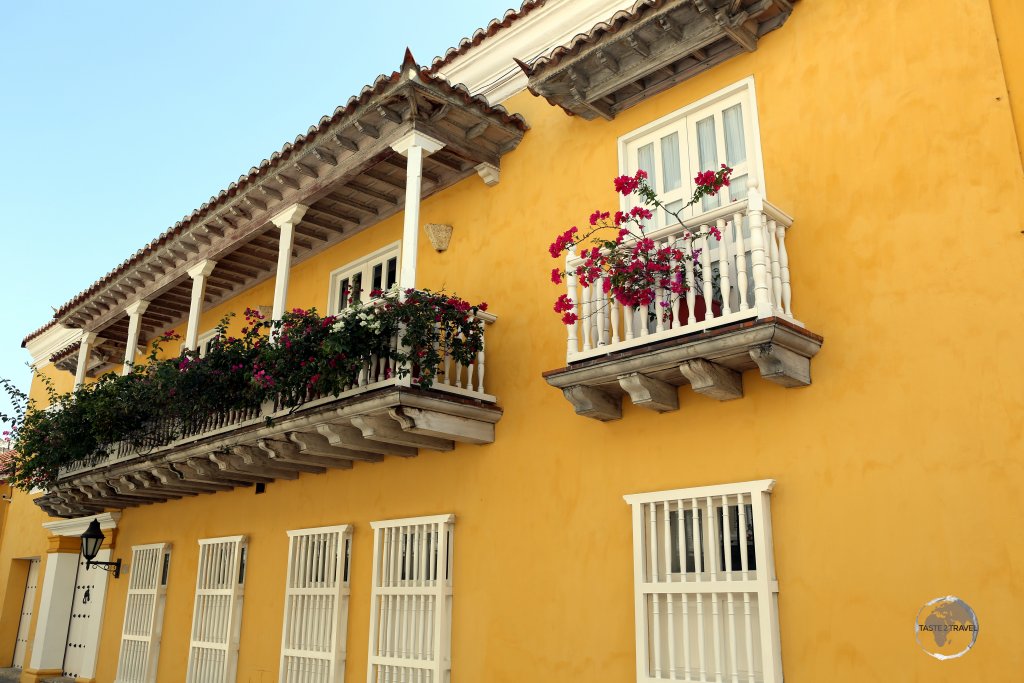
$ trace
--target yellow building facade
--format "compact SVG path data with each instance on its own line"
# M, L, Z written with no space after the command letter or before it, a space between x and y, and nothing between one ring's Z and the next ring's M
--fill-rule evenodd
M1015 634L1024 554L1014 519L1022 513L1024 314L1015 302L1024 262L1024 58L1018 37L1024 14L1013 2L628 2L533 1L426 69L411 62L215 202L204 206L150 251L191 240L162 271L132 265L137 291L118 300L104 279L26 341L37 369L63 391L102 372L118 372L132 323L127 308L143 299L141 344L164 320L145 326L147 311L167 310L168 326L196 342L226 315L254 307L336 309L340 276L359 271L368 256L398 254L395 278L487 303L486 366L458 393L367 409L384 394L352 394L329 406L369 438L408 419L413 431L386 457L341 469L252 478L167 500L110 489L75 489L82 511L44 491L13 491L0 516L0 665L16 664L23 683L68 674L95 681L656 681L1011 681L1024 666ZM674 331L624 317L565 327L550 305L567 287L549 282L551 240L595 210L621 208L610 179L654 162L665 188L676 158L681 187L708 150L746 174L747 194L707 210L727 227L737 213L748 232L732 244L750 260L709 252L731 276L738 307L722 322ZM324 527L337 558L325 624L345 624L332 669L284 670L281 651L290 598L290 532ZM224 646L224 671L195 664L197 588L204 539L235 539L227 567L245 578L222 594L238 637ZM148 639L147 674L121 675L126 608L144 559L132 549L157 544L159 638ZM925 603L951 594L969 604L977 618L976 645L959 658L944 660L923 653L914 627ZM240 256L215 256L204 305L188 301L198 277L189 275L217 245L267 238L277 250L293 229L297 247L284 296L274 248L248 277ZM122 560L121 578L80 566L78 537L97 514L104 518L104 557ZM390 146L398 185L385 193L359 155L375 144ZM407 85L440 109L410 114L380 98ZM87 577L92 588L85 639L69 648L69 627ZM221 439L211 451L235 448L230 426L175 450L204 459L203 439ZM424 200L406 199L412 158L423 149ZM448 248L437 252L421 229L429 223L453 226ZM352 205L384 193L393 200L381 219ZM357 227L327 237L330 211L359 218ZM249 189L286 170L295 181L256 195ZM403 546L390 585L383 543ZM214 285L224 263L241 273L238 287ZM717 147L701 149L708 118L718 125ZM295 205L311 208L292 223L280 216ZM63 483L113 471L102 463ZM177 455L135 453L136 462ZM410 228L419 240L410 265ZM433 658L420 650L437 635ZM213 227L197 241L193 224ZM37 377L32 397L46 399Z

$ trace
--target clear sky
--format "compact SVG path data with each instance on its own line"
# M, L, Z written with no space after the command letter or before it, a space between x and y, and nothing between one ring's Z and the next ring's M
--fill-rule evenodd
M0 139L4 145L0 169L0 297L4 314L0 330L0 376L29 385L28 353L19 346L25 335L48 321L57 308L329 112L378 76L398 69L407 45L423 66L515 4L517 0L352 1L281 0L141 2L56 0L4 3L0 32ZM0 397L0 413L9 409L5 397Z

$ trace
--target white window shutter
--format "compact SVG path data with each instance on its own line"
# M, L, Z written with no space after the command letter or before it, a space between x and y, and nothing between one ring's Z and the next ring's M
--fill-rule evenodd
M155 683L156 677L164 609L170 545L165 543L133 546L129 582L116 679L116 683Z
M233 683L236 676L244 587L247 539L244 535L200 540L200 552L186 683Z
M769 501L774 480L758 481L625 496L633 511L637 683L673 680L745 683L783 683L779 636L778 587L774 566Z
M284 683L341 683L344 679L345 651L348 614L350 562L352 529L347 525L288 531L289 547L279 682Z
M370 523L374 530L373 577L367 683L387 683L402 681L417 683L448 683L451 674L452 546L454 515L441 515Z

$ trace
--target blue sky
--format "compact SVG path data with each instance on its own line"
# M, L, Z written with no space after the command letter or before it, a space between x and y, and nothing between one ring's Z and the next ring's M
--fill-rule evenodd
M407 45L422 65L512 6L517 0L391 0L387 2L280 0L81 3L59 1L6 3L0 28L0 138L4 147L0 171L0 258L4 321L0 328L0 378L12 378L27 388L30 379L20 339L49 320L53 311L191 211L383 73L397 70ZM8 409L5 397L0 397L0 413Z

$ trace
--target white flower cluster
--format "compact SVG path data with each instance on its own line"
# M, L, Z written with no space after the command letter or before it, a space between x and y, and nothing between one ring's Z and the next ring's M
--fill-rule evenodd
M344 310L338 315L338 319L333 326L333 331L341 331L348 325L357 325L368 329L372 332L380 332L382 323L375 313L373 309L365 306L355 305Z

